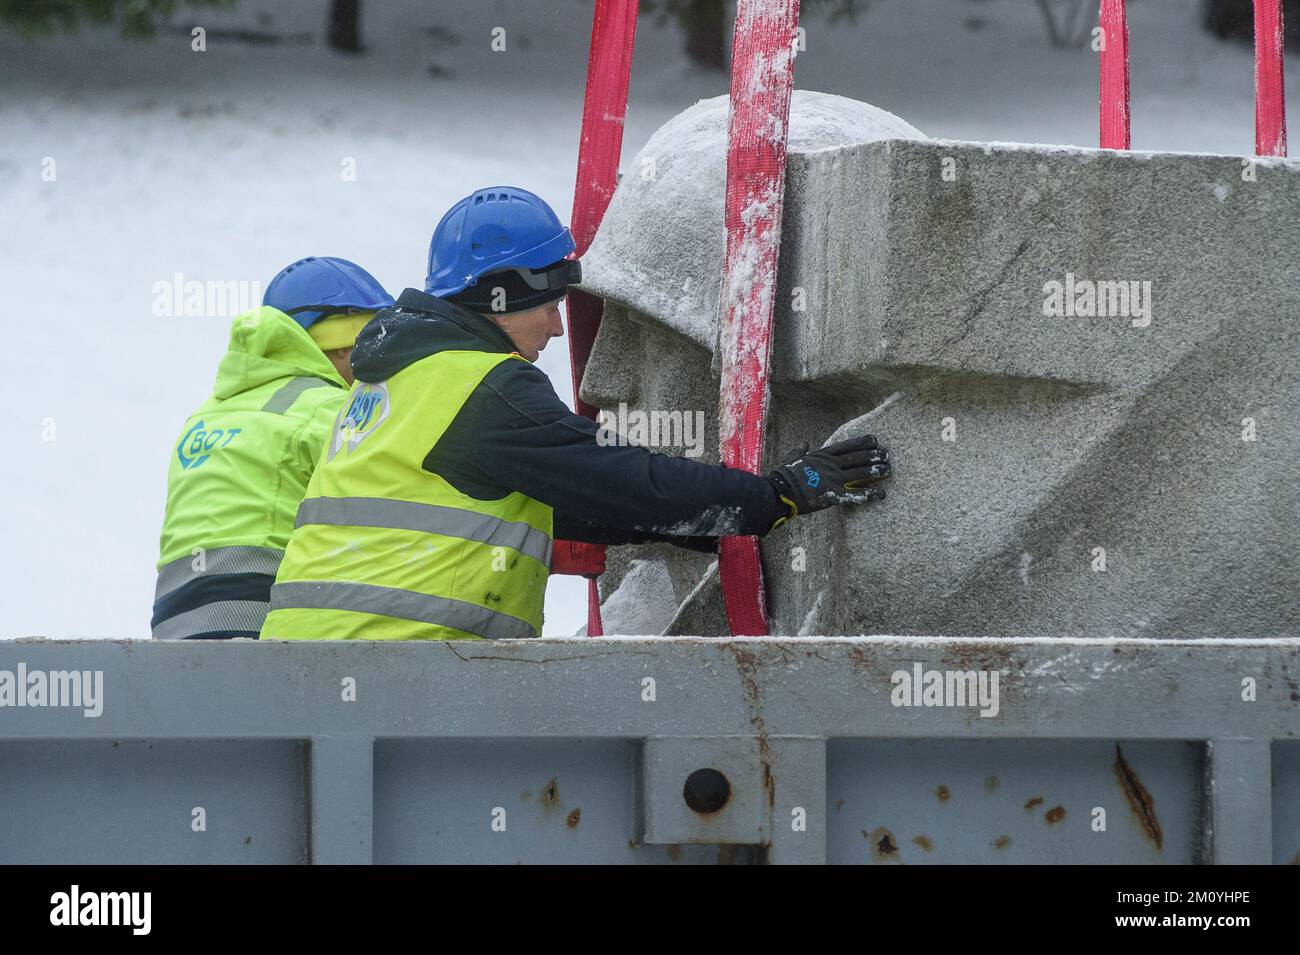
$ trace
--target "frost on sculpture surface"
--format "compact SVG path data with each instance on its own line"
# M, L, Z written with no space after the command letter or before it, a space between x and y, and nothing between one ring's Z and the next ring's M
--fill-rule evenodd
M790 447L872 431L890 447L897 467L884 504L804 516L762 542L775 633L1116 636L1275 636L1300 634L1300 366L1300 162L1205 155L1136 153L930 140L891 114L840 97L797 91L793 99L782 247L775 301L769 467ZM717 460L716 316L724 245L726 102L720 98L699 103L665 125L630 164L584 265L588 287L606 299L605 319L583 385L584 397L603 408L703 411L710 425L705 460ZM671 632L726 633L711 557L658 546L679 607ZM614 593L630 555L615 554L602 589Z

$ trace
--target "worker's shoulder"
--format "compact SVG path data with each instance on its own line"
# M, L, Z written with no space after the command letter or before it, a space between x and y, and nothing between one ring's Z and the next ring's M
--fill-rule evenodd
M485 375L476 391L480 398L504 403L515 411L534 417L541 416L549 418L570 412L558 395L550 378L536 365L524 359L512 358L496 365Z
M491 368L483 378L483 384L495 390L505 389L510 391L529 392L538 390L555 395L554 387L549 377L532 362L512 355L501 361Z

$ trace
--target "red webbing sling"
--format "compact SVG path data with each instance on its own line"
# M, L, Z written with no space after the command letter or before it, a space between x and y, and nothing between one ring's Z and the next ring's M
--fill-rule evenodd
M1101 0L1099 18L1101 30L1099 111L1100 117L1100 148L1126 150L1130 148L1130 92L1128 35L1125 0Z
M793 44L798 23L799 0L739 0L733 40L725 212L727 236L720 308L721 400L720 414L722 463L757 473L761 470L769 389L769 359L784 188L787 130L793 78ZM766 635L769 629L758 539L754 537L727 537L720 542L720 577L732 635Z
M1254 0L1255 45L1256 141L1255 153L1262 156L1287 156L1287 142L1285 112L1284 55L1284 32L1282 0Z
M639 0L596 0L593 21L571 225L578 258L586 252L615 191L627 103ZM581 400L577 395L603 312L600 298L573 288L567 295L568 332L576 412L595 420L597 409ZM552 572L578 574L588 577L588 637L603 636L597 577L604 569L605 546L556 540Z

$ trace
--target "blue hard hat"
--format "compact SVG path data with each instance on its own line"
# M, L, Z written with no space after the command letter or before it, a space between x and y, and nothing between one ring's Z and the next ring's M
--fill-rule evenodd
M335 257L306 257L287 266L271 281L264 294L263 305L276 308L292 317L305 329L329 314L373 311L394 305L394 300L373 276L351 261Z
M516 271L535 287L546 287L545 282L535 286L535 273L553 266L576 250L572 236L548 204L535 194L517 187L499 186L479 190L455 204L442 218L435 230L430 243L426 292L439 297L450 296L476 284L481 276L505 270Z

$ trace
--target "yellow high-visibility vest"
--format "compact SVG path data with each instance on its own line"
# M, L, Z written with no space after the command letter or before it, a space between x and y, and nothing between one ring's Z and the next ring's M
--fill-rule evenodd
M295 528L271 592L271 610L261 632L262 639L508 639L540 636L551 554L553 519L551 507L516 491L496 500L474 499L423 467L424 460L486 374L504 360L525 360L516 355L475 351L443 351L412 363L384 382L355 384L339 414L297 515Z

